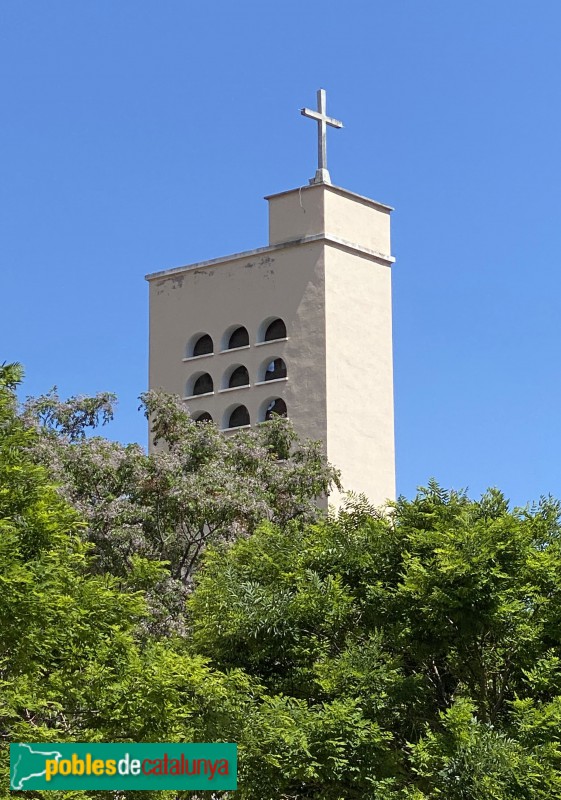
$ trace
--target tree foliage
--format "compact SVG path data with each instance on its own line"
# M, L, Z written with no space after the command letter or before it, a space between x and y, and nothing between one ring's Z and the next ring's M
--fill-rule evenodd
M87 430L112 419L114 398L108 394L62 401L55 392L27 402L23 418L38 431L32 450L34 459L48 467L61 492L87 523L83 537L93 545L98 571L126 579L139 557L156 562L167 562L169 568L148 596L153 612L151 624L161 631L182 630L184 601L201 554L209 542L228 541L251 534L263 519L282 525L293 519L310 522L319 517L317 498L326 495L333 484L338 484L338 473L327 462L318 443L299 441L288 421L278 418L255 429L224 437L213 424L194 423L179 398L157 390L142 395L143 409L150 420L156 449L147 455L138 444L125 446L99 436L86 436Z
M145 394L143 403L159 446L149 454L90 434L90 429L111 419L114 399L109 395L61 401L56 394L30 401L21 413L15 395L22 369L12 364L0 368L0 780L6 782L8 741L235 741L240 745L239 799L256 800L561 800L561 533L559 504L547 497L534 506L513 511L497 489L476 500L431 483L411 501L401 498L383 515L355 497L339 515L323 516L314 501L338 479L316 445L299 441L286 421L276 420L249 433L225 437L211 425L193 423L178 400L160 393Z
M235 670L226 675L209 668L204 658L187 652L183 639L147 640L138 634L142 623L151 618L141 588L157 583L167 566L136 556L126 582L93 567L92 548L81 536L87 525L54 486L46 469L32 459L39 434L17 414L15 389L22 376L19 365L0 366L0 796L8 798L8 745L10 741L173 741L219 739L222 734L236 736L235 725L254 683L250 677ZM45 797L57 800L50 791Z
M356 508L315 526L264 526L250 539L227 550L216 548L207 553L204 570L190 602L194 648L221 670L240 669L260 679L272 701L299 711L301 740L297 764L306 752L307 775L297 774L280 757L272 763L264 743L253 768L248 754L248 786L263 762L270 764L270 784L276 788L262 798L399 798L463 800L561 797L561 564L559 504L546 498L535 507L511 512L503 496L494 489L475 502L462 493L446 492L433 483L411 502L400 499L387 519ZM335 721L327 749L321 737L326 713Z

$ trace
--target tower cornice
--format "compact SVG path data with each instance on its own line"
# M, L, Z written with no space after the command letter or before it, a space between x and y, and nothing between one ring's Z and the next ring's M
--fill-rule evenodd
M314 184L306 185L292 189L268 195L263 198L269 200L291 194L317 191L318 187L322 187L326 190L333 193L362 203L378 209L390 212L395 211L394 207L372 199L335 185L323 183L324 184Z
M288 248L323 242L329 245L352 252L377 262L390 266L396 261L394 257L362 246L332 235L322 234L314 234L276 244L237 253L230 255L154 272L146 275L145 280L150 281L175 276L182 273L194 270L217 266L235 261L264 255Z

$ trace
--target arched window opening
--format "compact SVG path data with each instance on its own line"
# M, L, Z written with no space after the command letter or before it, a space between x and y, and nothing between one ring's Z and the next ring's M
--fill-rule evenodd
M281 398L276 398L269 403L266 409L265 417L265 421L271 420L274 415L285 417L287 416L287 407L285 401Z
M287 376L287 370L285 362L282 358L277 358L273 360L266 366L264 378L265 381L274 380L284 378Z
M206 412L201 413L195 417L195 422L198 423L202 423L213 422L213 419L210 413Z
M264 337L264 341L271 341L279 339L283 339L287 337L287 333L286 326L284 322L281 318L277 318L270 323L267 328Z
M249 335L247 329L242 326L235 329L232 333L229 338L228 345L227 349L233 349L250 345L249 344Z
M208 393L213 392L214 389L212 377L208 373L204 373L197 378L194 384L192 395L199 395Z
M235 408L230 415L228 425L229 428L233 428L248 425L250 424L250 418L249 413L247 409L244 405L240 405Z
M198 356L205 355L213 353L213 341L209 334L204 334L198 338L193 347L192 356Z
M243 386L248 386L250 382L249 379L249 374L247 368L244 366L238 366L231 374L228 383L228 388L231 388Z

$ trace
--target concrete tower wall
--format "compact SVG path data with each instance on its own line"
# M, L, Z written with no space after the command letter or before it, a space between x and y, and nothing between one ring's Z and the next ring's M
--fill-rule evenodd
M391 307L390 207L327 184L321 183L271 196L269 200L269 246L254 251L161 272L147 277L150 283L150 385L181 395L193 416L207 411L220 428L227 428L230 410L240 403L247 407L252 425L263 420L267 402L278 396L286 401L289 416L300 436L322 440L328 459L341 470L344 488L365 494L378 505L395 495ZM262 344L265 322L277 317L285 320L287 339ZM214 341L214 354L192 358L188 346L195 337L208 333ZM249 370L250 386L227 389L224 382L229 370L240 364ZM281 357L287 365L287 379L263 382L265 363ZM237 326L245 326L249 334L249 346L227 351L225 336ZM191 397L193 377L208 372L215 383L213 393ZM335 494L329 499L336 505L340 500Z
M335 247L326 247L325 264L327 443L328 459L341 469L345 488L365 493L374 504L382 504L386 499L395 497L395 476L391 315L391 270L387 266ZM330 501L337 505L338 499L332 495Z
M160 387L184 397L190 392L186 387L191 377L206 371L213 377L214 394L186 400L186 405L193 415L207 410L220 428L225 427L224 415L236 404L244 404L248 408L252 425L263 418L263 405L273 397L282 397L287 404L289 416L297 428L311 438L324 440L326 423L324 278L323 247L318 243L310 243L295 250L291 248L230 259L171 272L150 281L150 388ZM188 344L198 334L208 333L214 341L214 355L185 360ZM264 321L281 317L287 326L288 340L261 344ZM256 385L263 377L261 370L266 362L282 357L287 365L287 380ZM250 375L250 389L241 387L224 391L223 383L229 369L238 365L245 365ZM225 350L224 336L238 325L248 329L250 345L247 349Z

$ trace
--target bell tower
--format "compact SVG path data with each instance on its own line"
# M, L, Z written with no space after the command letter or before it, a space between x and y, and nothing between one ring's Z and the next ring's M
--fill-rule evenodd
M195 419L211 420L226 432L260 424L273 413L288 415L300 436L322 440L328 459L341 470L344 489L364 493L375 505L395 497L391 290L390 207L331 184L325 153L325 125L342 126L325 115L325 92L319 90L317 111L301 110L318 122L318 170L309 185L269 196L269 243L266 247L147 275L150 288L150 386L179 394ZM336 506L341 498L332 494L329 501Z

